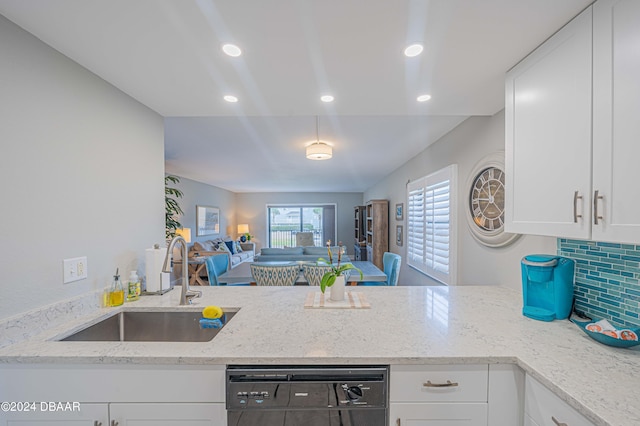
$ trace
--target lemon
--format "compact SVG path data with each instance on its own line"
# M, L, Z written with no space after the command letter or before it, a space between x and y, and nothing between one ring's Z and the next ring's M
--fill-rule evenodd
M222 317L223 313L223 311L220 307L216 306L208 306L203 309L202 314L203 317L209 319L216 319Z

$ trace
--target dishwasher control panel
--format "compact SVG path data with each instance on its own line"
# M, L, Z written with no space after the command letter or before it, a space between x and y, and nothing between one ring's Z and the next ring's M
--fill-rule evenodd
M260 369L227 369L227 409L266 409L283 408L288 409L370 407L386 407L388 403L387 369L378 370L350 368L340 369L333 367L324 369L307 367L303 369L277 369L277 371Z

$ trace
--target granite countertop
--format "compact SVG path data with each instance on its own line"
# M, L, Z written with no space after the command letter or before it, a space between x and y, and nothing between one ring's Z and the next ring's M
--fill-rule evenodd
M318 290L302 287L203 287L203 297L190 307L178 307L179 288L162 296L147 296L118 308L84 310L72 303L66 304L73 313L57 307L56 315L68 315L66 320L47 329L36 328L37 335L29 335L25 320L5 322L5 329L21 335L24 339L0 348L0 363L172 364L193 365L218 364L437 364L515 363L544 384L597 425L622 426L640 425L640 405L637 397L638 381L634 373L640 369L640 346L632 349L611 348L593 341L569 321L540 322L521 316L522 301L520 292L501 287L361 287L348 290L364 293L372 309L304 309L307 293ZM118 310L201 310L205 305L215 305L239 311L211 342L199 343L83 342L59 342L54 340ZM46 319L37 316L53 315L49 309L24 317L39 324Z

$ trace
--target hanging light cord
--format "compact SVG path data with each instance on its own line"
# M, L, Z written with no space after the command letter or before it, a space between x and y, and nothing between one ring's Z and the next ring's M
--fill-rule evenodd
M319 138L319 118L317 114L316 117L316 143L318 144L320 143Z

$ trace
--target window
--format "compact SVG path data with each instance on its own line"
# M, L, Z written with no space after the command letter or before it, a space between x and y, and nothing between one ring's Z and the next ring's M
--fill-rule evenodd
M455 205L457 165L451 165L437 172L409 183L407 187L407 264L420 271L447 285L456 285L456 222Z
M324 246L327 240L335 241L336 211L336 205L267 205L268 229L268 246L276 248L289 247L296 246L296 234L299 232L313 232L314 246Z

